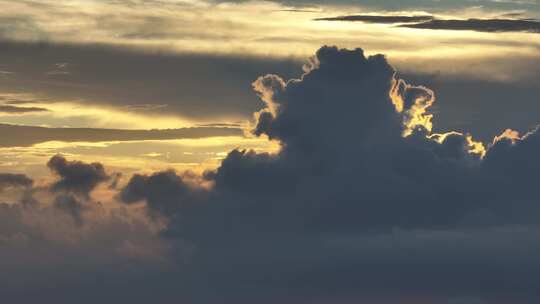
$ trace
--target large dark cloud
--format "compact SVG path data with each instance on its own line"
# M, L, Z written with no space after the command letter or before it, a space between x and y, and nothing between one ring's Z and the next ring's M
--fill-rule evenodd
M28 146L49 141L78 142L76 141L89 142L118 141L170 140L177 139L193 139L217 136L242 136L243 132L239 127L216 126L205 126L188 128L172 129L136 130L110 129L84 128L53 128L0 124L0 134L3 138L0 147L15 147Z
M34 287L42 298L66 304L75 299L84 302L129 302L252 303L313 303L314 299L325 302L384 303L416 303L414 299L432 299L433 303L460 303L460 298L494 304L503 299L513 303L538 303L537 279L540 269L538 238L540 231L538 197L535 182L540 163L540 139L536 130L522 137L509 130L496 139L486 151L481 151L468 135L457 133L436 134L430 131L430 118L434 93L426 87L409 85L398 77L383 55L365 56L361 49L351 50L322 47L300 78L287 80L273 74L258 78L252 85L265 105L257 114L253 132L280 142L282 149L276 154L232 150L219 167L200 176L192 173L180 174L170 171L134 175L118 196L132 210L144 205L157 225L164 225L159 238L172 246L176 268L144 276L121 271L116 249L108 268L101 263L81 261L77 269L95 269L90 272L77 272L65 277L55 277L54 285L65 284L70 287L60 293L38 279L30 285L12 283L4 294L23 303L33 303ZM87 193L107 176L101 165L70 162L57 156L51 160L62 181L79 181L82 175L88 182L70 189L83 189ZM74 217L76 204L57 201L56 209ZM6 213L15 214L23 207L4 207ZM20 271L12 270L20 282L27 276ZM116 234L105 243L118 246ZM10 253L18 250L10 237ZM86 172L72 176L64 171Z
M213 188L186 184L182 177L170 172L157 173L151 176L135 176L124 190L123 197L126 202L146 200L148 209L168 219L169 225L163 236L191 244L196 248L186 273L193 295L203 303L249 301L271 297L330 298L336 294L358 299L365 296L395 296L401 300L420 295L442 299L474 297L490 303L493 299L508 298L526 303L537 302L536 275L540 274L540 260L524 252L538 252L535 239L540 227L537 219L540 214L534 183L539 162L535 156L540 150L539 141L535 131L524 137L506 135L497 139L483 159L469 137L460 133L430 134L428 121L432 92L426 88L408 85L394 78L395 71L381 55L365 57L362 50L342 50L326 46L319 50L310 70L300 78L287 81L275 75L260 77L253 86L267 106L258 113L254 132L280 142L283 149L276 155L236 150L231 152L218 169L204 175ZM531 271L523 276L523 269Z

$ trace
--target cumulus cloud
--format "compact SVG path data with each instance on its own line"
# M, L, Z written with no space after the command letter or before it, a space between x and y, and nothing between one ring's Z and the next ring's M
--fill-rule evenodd
M182 202L189 204L194 201L194 190L179 176L174 171L159 172L149 176L136 174L132 177L127 185L121 190L120 197L123 202L130 204L145 200L150 210L165 215L171 215L177 212L181 206Z
M51 185L51 190L54 192L64 191L84 195L86 198L92 190L100 183L108 180L111 177L106 173L102 164L97 162L89 164L78 161L69 161L59 154L51 158L47 164L51 171L55 173L60 179ZM73 205L71 202L67 205ZM62 206L67 204L61 203Z
M0 173L0 191L4 189L4 188L15 187L28 187L32 186L33 182L33 180L25 175L23 174Z

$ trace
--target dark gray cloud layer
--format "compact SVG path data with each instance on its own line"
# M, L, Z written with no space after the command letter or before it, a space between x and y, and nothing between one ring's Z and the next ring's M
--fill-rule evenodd
M465 20L433 20L421 23L400 25L404 27L421 29L442 30L469 30L483 32L525 32L540 33L540 22L535 20L496 19L469 19Z
M425 21L430 21L435 17L426 15L424 16L403 16L381 15L348 15L344 16L321 18L313 19L319 21L358 21L368 23L380 23L384 24L401 23L415 23Z
M8 105L0 105L0 113L15 114L35 113L36 112L47 112L48 110L44 108L38 107L23 107Z
M7 92L33 94L50 102L57 100L82 102L88 104L99 104L116 107L128 111L163 114L176 114L189 119L200 119L208 121L248 117L262 105L250 94L249 83L264 71L290 76L301 67L302 62L292 59L279 59L239 56L219 56L199 54L177 54L155 51L137 51L119 47L92 45L65 45L49 43L27 43L0 41L0 64L2 68L14 72L0 81L0 90ZM69 74L47 74L57 63L68 63Z
M426 10L432 12L444 12L450 10L463 9L481 6L486 10L525 10L532 13L540 10L538 1L533 0L529 1L511 0L504 1L484 0L478 0L474 1L466 0L441 0L437 1L429 0L408 0L392 1L370 0L335 0L331 1L319 0L282 0L277 2L301 8L325 5L341 6L352 7L356 6L358 7L376 10L401 11L406 10ZM246 0L216 0L216 2L246 2Z
M316 21L347 21L351 22L358 21L368 23L390 24L397 23L404 23L400 27L435 30L468 30L482 32L527 32L536 33L540 32L540 21L529 19L475 19L473 18L464 20L456 19L437 19L433 16L413 16L369 15L349 15L345 16L332 17L313 19Z
M0 135L3 139L0 143L0 147L12 147L29 146L43 142L52 141L77 142L77 141L88 142L119 141L165 140L182 139L192 139L219 136L242 136L243 132L239 127L233 128L220 126L216 127L199 127L175 129L151 130L133 130L111 129L71 128L51 128L0 124Z

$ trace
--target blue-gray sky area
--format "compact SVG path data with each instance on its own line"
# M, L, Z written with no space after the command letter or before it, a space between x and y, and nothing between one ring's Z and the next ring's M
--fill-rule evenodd
M540 212L537 182L540 169L540 4L537 0L267 1L167 0L0 0L0 298L7 303L47 303L320 304L534 304L540 302Z

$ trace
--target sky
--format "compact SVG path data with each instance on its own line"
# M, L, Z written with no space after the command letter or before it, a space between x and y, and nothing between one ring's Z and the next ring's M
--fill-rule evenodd
M9 303L74 303L283 304L530 304L540 301L540 209L537 182L540 165L540 2L536 0L355 0L320 1L124 0L0 0L0 270L0 298Z

